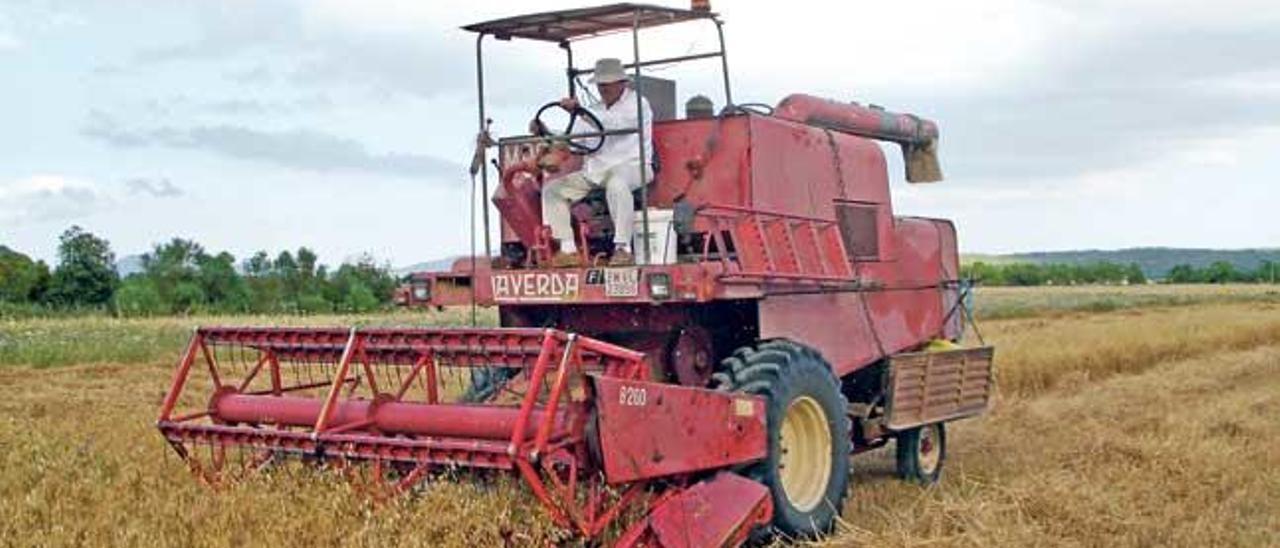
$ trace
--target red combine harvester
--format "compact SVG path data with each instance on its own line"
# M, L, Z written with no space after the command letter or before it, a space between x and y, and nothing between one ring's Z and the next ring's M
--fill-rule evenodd
M200 328L190 341L157 421L162 435L202 476L215 477L226 465L231 448L255 464L291 456L317 462L369 463L377 475L404 489L438 468L502 470L521 476L557 523L588 539L605 538L621 545L698 546L737 544L756 531L808 537L832 530L848 491L850 455L895 442L899 474L926 485L938 479L946 452L945 422L984 412L992 392L992 348L958 346L965 327L964 286L959 279L955 228L949 221L893 215L884 153L875 140L901 145L908 182L939 181L936 125L916 116L796 94L772 106L732 102L721 20L696 4L693 10L622 4L513 17L463 27L476 33L481 132L472 166L488 196L487 148L497 146L500 180L493 199L501 216L501 254L491 261L485 213L485 255L460 260L450 272L415 274L396 298L406 307L497 306L501 328ZM638 160L652 144L656 177L637 191L637 266L609 267L613 226L602 193L592 192L571 210L582 267L551 268L558 246L541 219L540 187L610 137L640 130L604 130L588 111L575 109L565 132L489 140L480 52L484 37L557 43L567 54L569 95L582 91L572 46L580 40L624 30L633 37L632 81L653 106L652 140L639 138ZM674 82L643 76L646 66L716 59L723 76L725 109L674 117ZM720 39L718 51L661 59L640 59L640 30L675 23L712 23ZM570 132L579 119L593 128Z

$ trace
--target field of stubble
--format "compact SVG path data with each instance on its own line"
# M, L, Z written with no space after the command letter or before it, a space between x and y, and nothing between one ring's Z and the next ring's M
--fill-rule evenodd
M1267 288L1136 288L986 289L977 297L983 335L997 346L999 401L988 416L952 425L948 468L941 484L928 490L896 481L887 449L854 458L855 479L840 529L825 545L985 545L1251 546L1280 544L1280 298ZM104 318L0 321L0 546L151 545L215 546L278 545L476 546L546 544L560 538L532 499L513 481L468 482L436 477L417 493L379 506L344 478L302 467L279 467L217 490L198 485L160 439L151 422L190 326L202 323L461 323L466 313L450 312L431 316L401 314L355 318L196 318L119 321Z

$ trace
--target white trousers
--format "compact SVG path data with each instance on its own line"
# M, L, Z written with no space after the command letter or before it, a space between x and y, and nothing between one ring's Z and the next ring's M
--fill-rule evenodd
M635 214L632 192L642 185L638 166L634 163L625 163L606 170L601 177L602 181L595 181L580 170L546 182L542 189L542 210L543 222L550 226L553 237L559 240L562 251L571 252L576 250L571 223L570 207L574 203L584 198L594 186L605 186L607 203L614 226L614 243L630 248Z

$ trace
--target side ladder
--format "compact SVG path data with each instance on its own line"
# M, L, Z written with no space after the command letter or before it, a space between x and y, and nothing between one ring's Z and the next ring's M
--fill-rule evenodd
M854 282L856 278L837 225L834 220L724 205L705 206L697 212L696 229L708 235L702 245L704 259L722 262L725 280L807 283L831 283Z

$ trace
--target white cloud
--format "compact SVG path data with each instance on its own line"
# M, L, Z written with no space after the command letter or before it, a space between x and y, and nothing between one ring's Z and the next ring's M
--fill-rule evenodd
M1216 138L1218 139L1202 139L1187 145L1177 153L1178 159L1186 164L1212 167L1229 168L1238 166L1242 160L1240 151L1241 145L1238 139Z
M182 196L184 193L183 189L175 185L167 178L159 178L155 179L151 178L137 177L125 181L125 185L129 193L135 195L145 195L160 198L173 198Z
M809 9L753 11L746 18L729 16L726 31L731 41L731 64L748 65L766 69L757 73L803 88L817 85L854 92L869 89L931 88L950 95L962 90L1000 87L1052 54L1048 51L1061 25L1062 9L1023 1L1003 0L976 4L965 2L841 2Z
M9 181L0 181L0 226L50 221L61 222L83 222L84 218L114 210L118 205L126 203L136 205L139 199L156 199L179 198L185 194L184 190L165 178L134 177L117 184L104 184L94 180L59 174L37 174Z
M100 211L116 201L95 182L57 174L40 174L0 184L0 224L79 218Z
M943 161L949 180L941 186L893 186L900 212L955 218L969 249L1013 250L1142 244L1259 245L1279 240L1265 217L1279 204L1272 188L1280 136L1256 134L1280 121L1279 4L1273 0L1129 0L992 0L978 4L936 0L896 3L807 2L785 11L772 4L712 0L723 15L736 100L773 102L793 90L870 102L934 118L943 129ZM53 33L52 17L33 27L0 12L0 49L20 47L19 55L63 51L43 46L48 36L82 48L104 43L100 66L116 67L114 77L88 80L92 92L72 98L43 93L34 106L57 114L111 112L128 121L80 149L71 122L64 142L48 135L46 150L71 151L43 157L34 149L0 178L41 171L96 174L106 185L70 180L61 186L0 179L0 232L11 238L21 228L37 242L51 241L29 219L86 210L134 248L184 229L211 245L243 249L324 243L326 256L343 257L378 241L380 254L408 263L465 249L465 186L406 184L405 177L451 181L456 168L428 169L425 153L464 162L474 125L474 36L457 30L458 25L528 12L591 5L581 0L514 2L368 0L262 0L255 2L160 3L145 21L77 3L90 32ZM561 91L563 52L545 44L485 40L486 90L497 133L517 131L535 106ZM644 56L704 52L716 43L714 27L694 22L687 32L645 31ZM240 211L239 199L261 204L258 222L243 225L173 207L174 202L201 203L219 191L228 210ZM707 61L659 74L679 79L680 94L709 93L718 103L718 65ZM190 193L164 202L140 185L106 178L110 172L159 170ZM383 211L389 202L406 209L360 231L321 220L353 210ZM631 54L628 35L574 45L580 66L600 54ZM319 189L317 181L360 186L361 201ZM62 80L34 83L28 89L66 89L74 70L66 67ZM84 184L94 188L101 210L83 206ZM309 198L305 214L278 204L294 204L301 193ZM422 215L405 192L438 209ZM427 246L410 236L425 231L438 235ZM86 127L113 129L98 117L91 113ZM264 163L305 169L263 170ZM132 205L152 208L138 216Z

